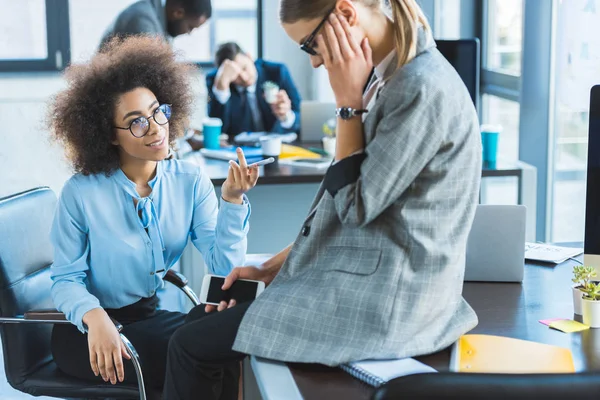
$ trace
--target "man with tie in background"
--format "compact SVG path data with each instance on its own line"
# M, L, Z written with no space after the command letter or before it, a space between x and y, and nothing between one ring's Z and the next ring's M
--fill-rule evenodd
M220 46L216 53L215 62L218 68L207 74L206 80L208 91L208 113L210 117L220 118L223 122L223 132L227 133L232 142L234 136L242 132L272 132L281 133L298 132L300 128L300 96L285 65L266 61L261 59L254 60L235 43L230 42ZM263 86L266 82L271 82L277 85L280 90L273 102L269 104L265 98Z

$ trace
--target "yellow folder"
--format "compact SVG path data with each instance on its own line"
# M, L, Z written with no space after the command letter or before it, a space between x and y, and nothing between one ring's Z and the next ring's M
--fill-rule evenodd
M282 159L294 157L309 158L320 158L322 157L318 154L298 146L295 146L287 144L282 144L281 153L279 157Z
M461 337L455 344L452 350L450 369L455 372L480 373L571 373L575 372L572 354L569 349L535 342L498 336L475 334L469 334Z

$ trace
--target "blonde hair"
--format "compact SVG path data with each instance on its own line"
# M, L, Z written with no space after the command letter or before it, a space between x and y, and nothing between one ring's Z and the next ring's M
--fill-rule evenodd
M394 21L393 25L394 29L395 43L398 60L398 67L405 65L415 55L417 43L419 25L422 25L425 30L431 30L427 19L416 0L385 0L386 6L390 7L392 17ZM289 24L302 20L307 20L324 17L326 13L331 11L338 0L280 0L280 22ZM368 7L375 8L381 8L381 0L352 0L352 1L361 3Z

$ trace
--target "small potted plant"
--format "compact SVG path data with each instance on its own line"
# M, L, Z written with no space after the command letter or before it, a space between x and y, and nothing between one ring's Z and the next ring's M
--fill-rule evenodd
M600 283L591 279L597 276L595 269L593 267L585 266L576 266L574 269L574 276L573 281L577 284L576 288L580 293L581 309L581 313L583 317L583 323L593 328L600 328ZM574 302L575 300L575 293L574 295Z
M580 290L588 284L595 275L593 268L581 266L575 266L573 269L573 277L572 281L575 285L572 285L573 299L574 310L574 314L578 315L582 315L582 304L583 292Z

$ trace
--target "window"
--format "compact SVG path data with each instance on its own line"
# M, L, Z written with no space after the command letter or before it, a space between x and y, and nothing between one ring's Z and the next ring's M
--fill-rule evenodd
M482 49L482 107L481 119L483 123L502 126L502 133L500 137L498 158L514 161L519 159L520 87L521 58L523 38L523 0L489 0L484 2L483 10Z
M138 0L104 0L95 2L83 0L0 0L0 67L0 71L42 71L61 70L70 62L79 63L84 62L90 58L98 48L101 39L107 29L121 11ZM262 56L261 35L261 0L213 0L213 14L211 19L201 27L190 34L176 37L173 42L173 47L181 52L184 61L190 61L206 66L212 66L215 50L220 43L236 40L243 49L255 57ZM147 0L160 4L161 0Z
M591 86L600 83L600 9L600 2L596 0L564 0L558 2L556 11L557 19L556 31L555 68L554 141L554 155L551 221L551 239L556 242L571 241L580 241L584 238L587 152L589 106L589 94Z
M495 96L484 94L482 98L483 108L482 122L486 124L501 125L503 129L499 137L498 146L498 150L499 158L511 160L518 160L519 140L519 132L520 112L519 103Z
M523 44L523 14L524 0L488 0L483 2L481 34L482 42L482 95L481 120L483 124L491 124L500 126L502 131L499 137L498 148L498 160L512 162L519 160L520 122L520 90L521 56ZM515 204L518 199L518 180L513 178L495 178L482 181L481 198L482 203L501 204Z
M66 15L66 0L0 0L0 61L0 71L21 71L58 70L63 68L69 59L68 33L64 27L63 21Z
M488 5L487 46L486 65L488 69L517 76L520 75L521 67L521 63L523 20L523 0L489 0Z
M96 2L92 1L73 0L69 0L71 50L72 62L76 63L80 63L84 62L90 58L98 48L99 44L107 29L119 13L130 5L139 0L104 0Z
M194 31L189 35L182 35L174 38L174 47L182 52L185 60L208 66L213 64L214 55L218 46L228 41L236 41L243 49L254 57L261 57L260 32L260 0L220 0L212 2L213 8L213 15L209 22Z

